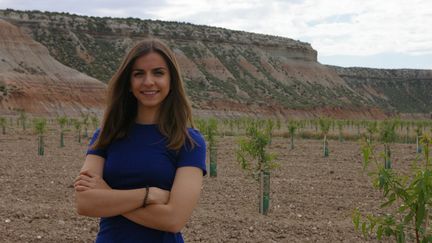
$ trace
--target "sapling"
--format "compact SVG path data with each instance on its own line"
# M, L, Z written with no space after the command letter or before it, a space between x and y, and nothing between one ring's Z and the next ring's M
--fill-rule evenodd
M409 123L407 123L405 128L406 128L405 144L406 143L408 143L409 135L410 127Z
M2 117L0 117L0 125L2 128L2 134L5 135L6 133L6 122L7 124L6 118Z
M368 121L366 125L366 129L368 134L368 140L372 142L372 140L374 136L375 132L376 134L378 130L378 122L376 121Z
M430 208L432 204L432 171L429 150L432 140L430 136L424 135L419 142L424 145L424 157L418 156L413 163L410 173L399 174L392 169L386 168L379 163L374 152L374 147L368 140L362 144L363 168L366 171L371 163L375 164L374 168L367 172L372 177L374 187L382 192L386 202L381 204L381 208L388 207L395 211L391 213L388 212L379 216L369 214L364 218L357 207L354 211L352 217L355 229L359 231L360 227L364 237L375 234L378 240L381 240L383 236L390 237L394 237L396 242L432 242L432 229L429 223L429 218L431 217Z
M218 126L217 120L213 118L210 118L207 123L206 129L206 133L209 144L210 157L210 177L216 177L217 175L217 143L216 138Z
M77 134L77 142L80 143L81 143L81 132L82 122L77 119L71 119L71 121L74 127Z
M43 136L46 130L46 123L47 123L46 119L42 118L35 118L33 121L34 126L35 130L38 135L38 155L44 156L44 136Z
M328 157L329 155L329 150L328 146L327 135L329 131L331 123L331 120L328 118L321 117L323 118L319 118L319 124L321 132L323 136L323 153L324 157Z
M265 150L269 144L270 138L268 132L259 128L257 122L251 122L246 129L247 138L239 140L239 147L236 152L238 161L243 169L249 172L252 177L259 182L260 188L259 199L259 212L264 215L267 215L270 201L270 171L278 165L272 161L276 158Z
M391 153L390 144L394 142L396 138L396 132L395 130L397 123L395 120L384 120L380 125L380 139L384 144L384 164L386 169L390 169L392 165L391 164Z
M267 133L269 138L270 138L269 143L270 144L272 143L273 129L274 131L275 124L273 120L272 119L268 119L265 123L264 125L265 127L265 132Z
M297 121L293 120L290 120L287 125L288 127L289 134L291 139L291 149L294 149L294 136L296 131L298 127L299 126Z
M84 113L81 115L82 121L81 123L84 128L84 135L83 135L86 139L88 136L88 128L90 117L89 119L89 114Z
M27 116L24 110L22 109L20 109L19 111L18 109L19 115L18 121L21 122L22 127L25 132L26 128L26 124Z
M67 124L68 120L69 119L65 116L62 116L57 118L57 121L60 126L60 147L64 147L65 146L64 143L64 139L65 125Z
M343 142L344 138L343 137L343 131L344 123L346 123L342 120L337 120L336 123L339 133L339 137L338 138L339 142Z
M422 134L423 130L423 124L419 122L417 122L416 125L415 134L416 132L416 151L417 153L421 153L422 151L421 147L419 143L419 139Z
M99 126L99 120L97 116L92 116L91 118L91 122L94 129L96 130Z

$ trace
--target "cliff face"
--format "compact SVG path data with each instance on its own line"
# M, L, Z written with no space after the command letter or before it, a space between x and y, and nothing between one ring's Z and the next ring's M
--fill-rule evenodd
M63 114L78 115L84 111L93 112L101 109L104 101L104 94L106 85L95 79L63 65L50 56L48 50L43 46L32 40L30 36L24 34L16 27L0 19L0 109L1 113L13 113L18 109L23 109L27 112L35 114L42 114L46 115Z
M336 113L350 118L361 117L385 117L384 111L393 111L398 109L397 102L386 94L372 98L367 96L363 88L342 74L341 68L335 68L322 65L317 62L317 52L307 43L284 38L181 23L131 19L98 18L56 13L27 12L0 10L0 17L16 26L48 48L50 54L62 63L107 83L118 66L126 51L136 42L146 37L154 36L163 40L173 48L184 75L186 88L192 100L194 109L204 114L211 113L225 115L257 114L287 116L312 116ZM380 89L367 78L368 86L380 95ZM414 108L412 112L432 111L430 103L424 109ZM432 89L430 82L425 82L426 88ZM347 73L353 72L347 69Z
M415 70L401 69L397 70L362 68L343 68L332 66L328 66L336 71L341 78L344 79L349 86L371 102L387 110L405 113L425 113L432 112L432 70Z

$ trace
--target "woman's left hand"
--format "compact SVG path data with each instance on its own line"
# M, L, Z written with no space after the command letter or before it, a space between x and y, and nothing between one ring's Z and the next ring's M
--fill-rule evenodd
M111 188L100 176L93 173L89 171L85 170L85 171L80 172L80 174L75 180L75 181L74 185L75 191L84 191L92 189L111 189Z

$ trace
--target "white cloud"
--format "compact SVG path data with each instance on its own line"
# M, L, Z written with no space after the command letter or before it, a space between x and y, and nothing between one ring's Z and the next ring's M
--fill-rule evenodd
M426 0L257 0L169 0L161 1L139 0L107 1L97 0L92 1L74 0L67 1L45 0L34 1L28 0L0 0L0 8L35 9L43 10L72 12L82 14L102 16L150 18L154 19L190 22L196 24L200 24L281 36L308 42L319 52L320 56L335 56L339 55L360 56L370 56L382 53L399 53L405 55L430 55L432 51L432 32L429 27L432 22L432 1Z

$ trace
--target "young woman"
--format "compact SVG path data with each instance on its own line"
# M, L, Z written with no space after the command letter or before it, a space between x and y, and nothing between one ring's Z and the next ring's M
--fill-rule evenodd
M108 92L108 103L101 128L96 131L91 141L83 167L74 184L77 211L82 216L101 217L96 242L184 242L180 231L188 221L198 201L203 177L206 173L205 161L206 153L205 141L199 132L189 126L193 127L190 105L186 97L180 72L174 54L167 46L157 39L148 39L139 43L132 48L109 83Z

